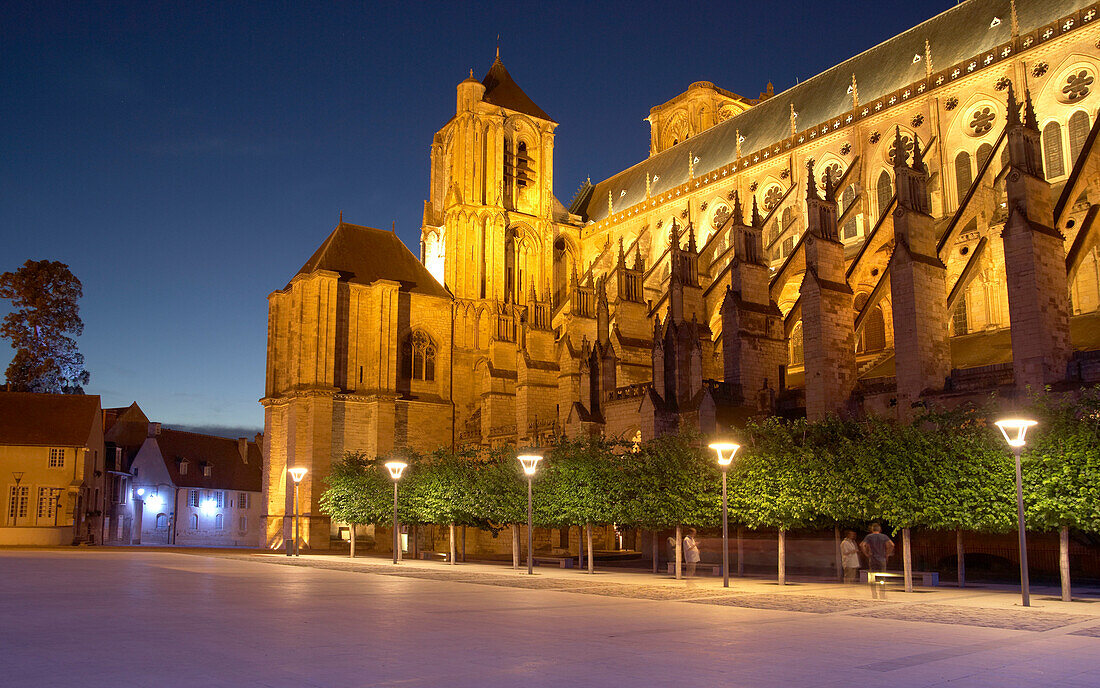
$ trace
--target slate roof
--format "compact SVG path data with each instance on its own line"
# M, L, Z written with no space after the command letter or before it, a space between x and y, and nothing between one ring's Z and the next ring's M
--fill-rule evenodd
M450 295L393 232L341 222L296 274L306 275L318 270L326 270L340 273L341 279L358 284L369 284L377 280L384 279L400 282L402 291L421 293L450 299Z
M853 109L848 89L855 74L861 105L925 78L925 41L928 41L934 69L940 70L1011 40L1010 0L968 0L747 110L675 146L645 160L597 184L587 198L582 216L596 222L606 217L609 191L617 211L644 201L646 174L658 178L650 184L653 197L688 181L688 154L700 158L694 165L696 178L736 160L737 132L744 138L741 145L743 156L789 138L791 104L798 115L796 122L799 132L828 121ZM1016 6L1020 35L1093 4L1090 0L1017 0ZM995 17L1001 21L995 26L990 26ZM915 55L923 57L914 63Z
M238 440L177 430L161 429L159 434L154 437L173 483L179 487L262 492L262 456L259 447L252 441L247 442L248 463L243 462L240 452ZM188 461L188 469L186 475L181 475L179 469L182 458ZM204 476L202 468L205 463L211 465L211 476Z
M485 102L555 123L553 119L531 100L522 89L518 86L502 63L498 54L490 69L482 81L485 91L483 98Z
M101 422L100 409L100 397L96 395L75 395L5 392L0 392L0 445L31 446L86 447L94 425Z

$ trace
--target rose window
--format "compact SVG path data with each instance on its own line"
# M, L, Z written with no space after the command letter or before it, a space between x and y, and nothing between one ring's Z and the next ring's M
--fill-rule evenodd
M895 160L898 152L898 141L896 136L890 145L886 158L888 162L891 166L895 164ZM902 147L902 151L907 159L913 148L913 140L907 135L903 134L900 142Z
M838 163L832 163L823 170L820 183L823 190L826 188L827 181L831 186L831 188L836 189L840 182L842 175L842 171Z
M1084 98L1089 94L1091 85L1095 79L1085 70L1080 70L1067 77L1066 85L1062 89L1065 101L1074 102Z
M716 229L721 228L729 218L731 214L727 204L721 203L716 206L712 220L712 226Z
M765 192L764 199L764 209L769 212L777 206L783 196L779 186L773 185Z
M992 129L996 116L991 107L980 107L973 112L969 126L972 136L982 136Z

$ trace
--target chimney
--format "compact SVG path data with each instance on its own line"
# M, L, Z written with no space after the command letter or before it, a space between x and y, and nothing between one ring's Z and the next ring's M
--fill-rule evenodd
M241 437L237 439L238 449L240 455L243 462L246 464L248 463L248 442L247 438Z
M148 426L148 437L155 437L160 435L161 424L158 422L150 422Z

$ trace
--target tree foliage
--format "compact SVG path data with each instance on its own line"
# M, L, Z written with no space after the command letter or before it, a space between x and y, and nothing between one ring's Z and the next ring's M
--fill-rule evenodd
M83 332L83 323L79 315L78 301L82 296L82 284L62 262L44 260L38 261L28 260L18 271L0 274L0 297L11 300L13 310L3 318L0 335L9 340L16 353L6 371L7 380L12 390L45 393L83 393L83 386L89 382L90 375L84 368L84 357L79 352L74 338Z
M728 475L730 521L750 526L788 529L867 524L878 519L893 527L1006 531L1015 527L1014 460L991 421L998 413L995 403L927 412L910 426L877 419L808 421L773 418L751 422L738 433L743 445ZM680 524L715 527L721 519L721 475L714 456L700 435L685 432L649 440L635 449L617 440L594 437L562 438L549 449L533 481L534 521L542 527L613 524L659 530ZM1040 421L1023 459L1029 525L1044 529L1068 527L1100 531L1100 388L1080 397L1037 397L1031 410ZM498 448L485 453L439 450L426 457L409 454L410 466L401 482L400 518L403 522L469 525L496 529L527 520L526 480L512 448ZM334 466L321 507L336 519L356 523L385 523L392 515L392 484L380 461L351 453Z

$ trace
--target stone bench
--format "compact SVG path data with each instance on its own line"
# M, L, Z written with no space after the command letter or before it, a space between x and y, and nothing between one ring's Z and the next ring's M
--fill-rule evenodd
M869 583L873 582L877 579L886 582L893 579L904 580L904 573L900 572L872 572L868 570L862 570L863 581ZM912 576L915 583L919 579L919 585L925 587L934 587L938 586L939 578L938 572L913 571Z
M570 569L574 567L574 561L572 557L533 556L531 562L535 565L550 565L565 569Z
M696 565L696 572L702 574L708 570L712 576L718 576L722 575L722 569L721 564L713 563L698 562ZM675 575L675 562L667 562L667 570L668 574ZM686 576L687 566L685 562L682 566L682 573Z

